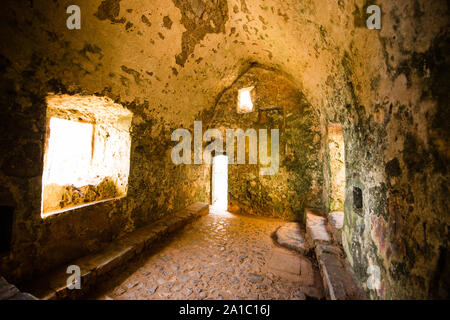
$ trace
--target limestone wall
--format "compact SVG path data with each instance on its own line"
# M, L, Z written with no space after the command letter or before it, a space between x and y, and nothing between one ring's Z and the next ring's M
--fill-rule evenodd
M355 12L355 26L352 49L345 53L341 63L346 69L347 80L353 99L336 118L343 122L345 147L346 175L345 223L343 239L348 256L360 279L372 298L425 298L448 297L449 273L448 228L449 224L448 170L448 89L449 70L448 45L448 8L445 2L405 1L399 2L383 1L381 5L383 12L383 27L377 35L369 35L363 24L357 23L364 6L361 2ZM367 290L366 280L370 277L366 269L372 265L379 266L381 273L381 285L379 290ZM354 186L362 190L362 209L356 209L353 197Z
M326 148L326 128L329 123L341 123L344 134L346 175L344 244L346 252L362 283L368 279L367 269L372 263L380 267L382 284L379 290L368 290L372 298L426 298L446 295L448 291L448 154L448 84L449 74L448 3L443 0L378 1L382 11L382 30L368 30L365 25L367 1L306 1L288 0L166 1L163 6L157 1L131 0L78 1L82 14L82 30L68 30L65 26L69 1L4 1L0 15L1 133L0 178L1 205L14 207L13 241L11 251L0 256L0 269L12 281L40 272L90 251L145 222L155 219L194 201L207 201L209 197L209 167L192 165L174 166L170 160L170 134L174 128L190 127L203 111L212 108L226 89L254 62L278 70L288 76L318 115L322 135L321 148L324 161L329 158ZM46 122L46 95L56 93L106 96L133 112L130 173L127 198L84 208L46 220L40 219L41 184ZM328 198L330 188L328 171L324 165L322 206ZM362 207L354 210L353 195L355 186L361 190ZM267 121L277 120L275 112ZM39 265L33 264L39 256Z

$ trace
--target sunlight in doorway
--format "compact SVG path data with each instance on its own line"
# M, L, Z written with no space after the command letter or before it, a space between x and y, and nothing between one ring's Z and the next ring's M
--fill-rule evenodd
M212 209L215 211L227 211L228 207L228 157L225 155L218 155L213 158L212 175Z

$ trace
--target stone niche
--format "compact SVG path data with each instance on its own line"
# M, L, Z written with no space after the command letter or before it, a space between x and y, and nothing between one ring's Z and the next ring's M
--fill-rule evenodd
M13 219L14 209L12 206L8 206L0 205L0 255L9 252L11 248L12 231Z
M51 95L47 97L47 128L42 182L43 188L42 193L41 216L45 217L63 211L67 209L125 196L127 192L128 178L130 166L130 148L131 144L130 127L133 113L106 97L70 95Z

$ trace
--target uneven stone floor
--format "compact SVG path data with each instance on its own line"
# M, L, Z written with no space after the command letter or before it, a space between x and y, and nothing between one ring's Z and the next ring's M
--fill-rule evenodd
M308 258L296 252L277 246L271 237L272 233L284 223L278 220L231 215L227 213L211 213L188 225L164 244L161 249L148 257L138 269L129 266L130 271L121 277L119 281L111 279L111 285L106 284L104 292L94 295L95 299L118 299L122 300L135 299L269 299L292 299L323 298L323 292L320 275L317 269Z

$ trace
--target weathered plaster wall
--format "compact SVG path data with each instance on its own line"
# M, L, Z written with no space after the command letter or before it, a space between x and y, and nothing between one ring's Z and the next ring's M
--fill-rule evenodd
M31 273L31 259L41 256L43 270L62 261L80 255L145 221L156 218L193 200L206 197L204 180L210 177L207 167L186 166L174 167L170 161L170 134L173 128L191 126L197 114L215 104L220 92L229 87L252 61L287 73L319 115L324 138L328 122L341 123L344 131L346 172L346 190L344 239L345 249L361 281L367 281L367 267L374 263L381 268L382 288L370 291L372 298L424 298L447 295L448 287L448 118L448 3L442 0L378 1L383 11L381 31L365 28L365 9L370 1L307 1L287 0L167 1L162 5L156 1L131 0L77 1L82 10L82 29L67 31L65 9L72 1L35 1L4 1L0 22L1 121L2 152L0 156L0 192L2 204L15 206L15 216L12 253L1 258L1 270L15 279ZM131 163L128 197L44 221L39 218L42 164L45 130L45 96L50 92L105 95L133 111ZM352 197L354 185L362 189L363 207L359 215L353 210Z
M2 13L1 39L10 39L2 42L1 49L2 90L1 97L1 122L2 150L8 150L1 153L1 204L15 207L11 250L0 257L0 272L12 281L18 282L98 249L103 245L145 223L159 218L197 201L208 201L209 191L209 170L203 166L175 166L170 159L170 135L173 129L180 126L168 114L163 121L159 108L150 105L143 95L125 94L125 89L149 86L132 77L115 76L112 71L127 74L125 65L118 67L118 71L106 60L118 54L117 50L102 47L102 41L108 41L110 34L97 35L91 43L86 42L81 34L88 36L89 31L71 33L65 27L65 5L46 1L36 2L10 3ZM132 112L130 173L127 197L77 209L41 219L40 215L41 199L41 182L46 129L46 96L51 93L109 96ZM96 28L101 34L102 26L111 24L93 16L92 21L98 21ZM88 29L89 19L82 25ZM87 2L83 8L89 7L91 2ZM104 83L105 73L109 81ZM119 39L116 45L122 45ZM109 89L114 88L114 95ZM140 97L140 101L133 100Z
M344 124L344 135L346 154L347 185L346 192L344 240L346 250L360 279L364 282L368 278L367 267L375 264L381 269L381 286L379 290L370 290L371 298L417 298L448 297L449 273L448 228L449 224L448 169L449 160L448 135L448 83L449 75L448 44L448 4L444 2L406 1L399 2L383 1L381 5L383 12L383 29L378 33L370 33L359 23L360 15L355 10L355 28L351 51L345 54L342 60L353 97L345 112L341 113L341 120ZM363 207L361 213L356 213L352 201L352 190L355 185L361 187L363 198ZM363 3L358 3L359 12L363 11Z
M226 145L226 129L241 129L245 132L249 129L259 130L266 129L269 136L272 129L279 129L279 168L277 173L273 175L262 175L259 168L268 166L261 164L258 151L258 164L249 164L249 145L246 146L246 165L236 165L237 147L237 142L234 151L234 165L229 165L229 177L228 186L229 192L230 210L237 212L295 220L301 220L305 207L321 207L322 179L322 165L320 151L321 136L318 116L292 81L279 72L259 66L252 66L235 81L232 85L223 92L215 105L203 113L202 117L209 128L220 129ZM252 92L254 111L249 113L237 113L238 90L247 87L254 87ZM274 140L268 139L268 153ZM258 147L262 137L258 135Z

